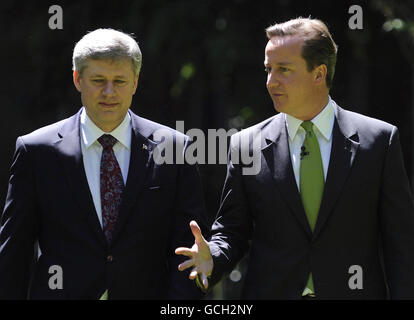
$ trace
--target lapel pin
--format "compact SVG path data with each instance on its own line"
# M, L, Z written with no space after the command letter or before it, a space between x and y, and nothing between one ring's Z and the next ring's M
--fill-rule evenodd
M148 150L148 146L144 144L142 145L142 149Z

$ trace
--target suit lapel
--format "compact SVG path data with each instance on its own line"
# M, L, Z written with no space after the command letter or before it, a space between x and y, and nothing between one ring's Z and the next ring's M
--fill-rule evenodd
M292 212L309 237L311 239L312 232L308 223L297 186L291 162L288 140L288 135L284 119L282 115L275 117L272 124L264 135L271 143L266 145L262 150L262 153L265 158L269 168L272 172L273 177L276 182L276 186L286 201Z
M355 128L352 127L352 122L349 118L348 120L346 112L337 106L336 111L335 124L334 122L331 153L327 177L320 209L314 232L314 239L318 236L332 211L337 200L341 193L343 187L349 174L359 146L358 136Z
M150 133L147 128L143 128L138 116L131 112L130 111L132 122L132 128L131 151L129 167L127 180L123 195L122 196L122 201L120 210L115 227L113 235L113 242L115 241L132 210L131 209L133 205L136 201L141 190L143 188L145 179L150 166L152 162L152 154L156 145L156 143L146 138Z
M99 221L88 184L85 172L80 142L80 111L77 114L67 120L59 134L60 139L56 142L57 154L62 164L65 174L67 178L70 190L73 192L74 198L79 207L79 211L83 213L82 216L85 217L93 232L100 241L105 244L106 240Z

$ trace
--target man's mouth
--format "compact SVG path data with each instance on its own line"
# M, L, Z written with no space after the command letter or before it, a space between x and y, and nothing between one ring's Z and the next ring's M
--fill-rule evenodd
M103 102L99 102L99 106L100 105L104 107L116 107L119 103L114 102L116 103Z

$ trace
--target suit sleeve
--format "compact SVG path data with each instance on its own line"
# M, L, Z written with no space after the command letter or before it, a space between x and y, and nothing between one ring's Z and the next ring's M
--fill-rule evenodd
M10 176L7 195L4 210L0 222L0 299L27 299L31 269L33 265L35 253L35 244L37 233L37 224L33 172L30 156L21 138L17 138L16 149L13 159L10 171Z
M385 160L383 172L383 178L381 190L381 197L379 209L383 251L386 276L390 292L391 299L414 299L414 207L408 179L404 166L398 131L394 126L389 141L389 146Z
M220 281L223 275L231 271L241 259L247 251L249 247L249 242L252 232L252 221L250 209L247 196L244 189L242 175L242 165L236 160L241 159L239 145L235 143L234 135L233 134L228 157L227 173L222 193L221 201L218 213L211 230L211 236L209 242L210 250L213 258L214 266L210 282L213 285Z
M177 179L177 184L172 234L171 245L169 249L169 258L170 282L168 296L169 299L201 299L205 294L196 286L195 282L188 279L191 268L182 272L178 270L178 265L189 258L175 254L175 249L179 247L192 247L194 243L194 238L189 225L192 220L196 220L204 236L209 229L206 214L203 192L200 175L196 164L189 164L185 160L183 164L179 165L179 171ZM186 141L184 149L184 152L191 142Z

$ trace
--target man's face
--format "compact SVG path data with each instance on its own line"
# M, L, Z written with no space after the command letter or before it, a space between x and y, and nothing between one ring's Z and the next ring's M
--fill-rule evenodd
M265 51L265 59L264 63L267 74L267 89L273 101L276 110L290 115L302 120L307 117L311 103L315 100L315 96L317 94L316 86L321 83L317 80L316 69L308 73L306 62L302 57L301 54L303 40L298 37L272 37L268 42Z
M116 128L123 120L131 104L133 95L135 94L138 82L138 75L134 76L130 59L125 58L117 60L97 60L89 59L81 76L76 69L73 75L75 87L81 92L81 99L87 114L96 125L105 132L109 132Z

